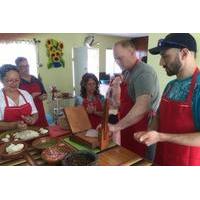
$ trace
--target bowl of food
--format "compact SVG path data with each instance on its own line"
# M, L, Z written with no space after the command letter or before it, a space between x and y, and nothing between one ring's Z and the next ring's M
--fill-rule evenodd
M7 158L15 158L21 156L27 149L27 144L25 142L21 142L11 141L13 142L9 142L1 145L0 148L0 157Z
M12 140L12 136L10 134L6 133L7 134L2 134L0 138L0 143L6 143L11 141Z
M41 156L41 158L49 164L51 165L55 165L61 163L61 162L67 154L71 153L73 151L70 147L63 143L59 143L42 151Z
M46 136L47 137L42 137L35 139L32 143L32 145L34 148L42 150L50 147L56 145L57 141L55 138L50 137Z
M37 127L31 126L26 130L21 131L16 129L13 130L9 130L4 132L0 134L0 144L8 143L13 141L17 142L22 141L27 141L27 142L37 138L47 136L49 131L48 130L48 129Z
M83 151L78 151L70 153L71 154L66 155L62 162L63 165L66 166L92 166L96 165L97 157L98 156L94 153L90 151L82 150Z
M33 127L32 129L22 130L24 131L18 131L12 134L12 136L14 139L14 141L27 141L32 140L36 138L42 137L48 134L48 130L43 128L38 129L37 127L34 131Z

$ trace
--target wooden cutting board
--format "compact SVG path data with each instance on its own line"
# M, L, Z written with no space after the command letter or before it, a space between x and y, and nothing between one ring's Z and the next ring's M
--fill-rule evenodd
M97 165L102 166L126 166L133 165L138 162L143 160L143 158L131 151L121 146L116 146L118 147L115 147L98 154L98 156Z
M72 132L73 133L77 133L81 132L86 131L92 128L90 121L88 117L88 115L84 107L83 106L79 106L77 107L68 107L64 108L64 112L69 124L70 128Z
M94 137L89 137L85 136L86 132L83 132L79 133L73 134L70 136L70 140L74 141L89 147L89 148L94 149L98 147L99 147L99 142L98 138Z
M97 137L91 137L85 136L87 130L91 129L92 127L86 111L84 107L83 106L80 106L76 107L68 107L64 108L64 112L70 127L72 134L71 136L70 134L70 140L81 144L93 149L99 147L99 141Z

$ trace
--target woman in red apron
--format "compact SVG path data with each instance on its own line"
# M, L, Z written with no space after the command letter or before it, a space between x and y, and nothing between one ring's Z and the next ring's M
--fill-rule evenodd
M95 128L102 122L103 106L102 107L103 100L103 96L99 94L99 84L98 80L95 75L90 73L87 73L83 75L81 82L81 98L80 96L82 102L75 101L75 105L83 105L85 108L87 112L93 129L97 129Z
M185 134L189 133L196 132L193 116L192 109L192 99L199 70L197 68L193 76L188 96L185 102L180 101L173 101L167 98L167 95L171 88L165 92L162 98L159 111L160 113L159 132L177 134ZM200 166L200 148L198 147L185 146L177 144L165 142L157 143L157 148L156 152L155 163L158 165L174 165L181 166L196 165Z
M92 100L88 100L88 98L84 98L83 100L83 104L86 109L91 108L91 111L94 107L95 112L98 113L96 112L102 113L103 111L102 103L99 96L97 96L91 101ZM96 113L91 112L92 113L88 113L88 116L89 118L93 129L97 129L96 128L102 121L102 117L95 114Z
M16 59L16 63L19 68L21 78L20 89L22 89L28 91L32 96L34 100L34 102L38 111L38 119L35 125L40 127L44 127L48 126L47 120L46 119L45 112L43 104L43 99L44 101L47 97L46 92L43 85L40 80L29 74L29 65L27 59L22 57L20 57Z
M1 106L1 110L0 112L3 113L0 120L2 124L0 124L1 128L1 130L7 130L17 128L22 128L26 126L26 124L30 124L31 125L35 123L37 119L37 111L35 107L32 110L32 104L28 101L32 98L25 90L22 94L22 90L18 90L18 88L20 81L19 73L16 67L12 65L3 65L0 70L1 78L2 84L3 82L4 87L1 91L1 95L0 95L2 99L1 101L3 105L6 104L4 105L6 106ZM25 98L24 94L26 94L28 98ZM12 105L9 104L9 102L12 102ZM7 100L9 96L10 100ZM21 99L21 96L23 100L19 100ZM34 112L36 114L31 114ZM21 102L23 101L24 103Z
M20 106L9 106L8 100L8 96L7 98L6 93L4 89L3 88L4 99L5 97L6 106L4 112L4 121L6 122L10 122L19 121L23 120L22 116L30 116L32 111L32 109L30 103L27 102L23 94L19 91L19 96L20 94L23 98L25 102L26 103Z

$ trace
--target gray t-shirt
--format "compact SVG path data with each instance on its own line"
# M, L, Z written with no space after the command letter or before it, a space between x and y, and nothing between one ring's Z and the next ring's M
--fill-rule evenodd
M159 106L160 100L160 92L159 83L156 72L155 71L151 66L141 61L139 61L129 73L128 78L128 92L133 101L135 101L138 96L145 95L145 94L153 96L152 97L151 104L150 106L153 111L156 111Z

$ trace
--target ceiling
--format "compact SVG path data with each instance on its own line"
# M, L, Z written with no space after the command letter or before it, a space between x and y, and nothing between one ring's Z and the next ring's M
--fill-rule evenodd
M134 38L148 36L148 33L100 33L104 35L118 36L125 37Z

